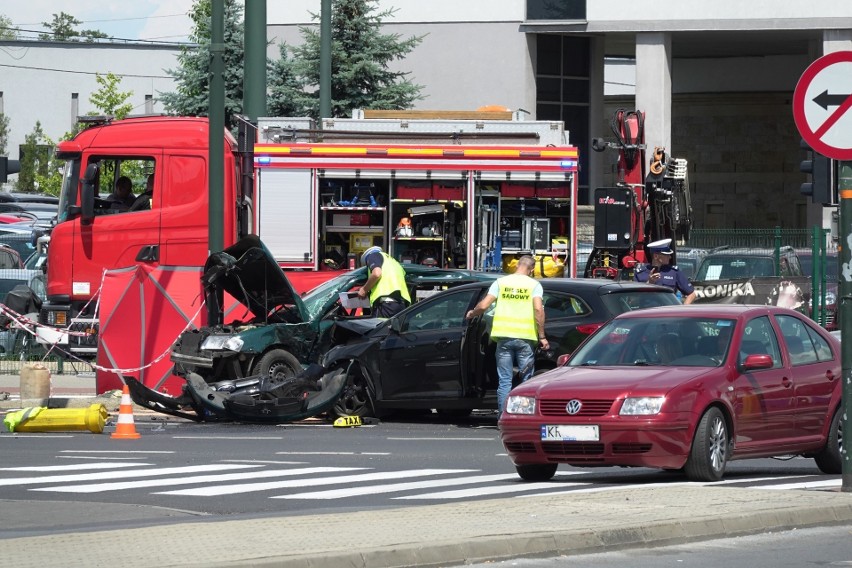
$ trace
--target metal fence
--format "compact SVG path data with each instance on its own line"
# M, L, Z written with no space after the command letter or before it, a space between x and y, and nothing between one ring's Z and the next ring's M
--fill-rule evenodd
M727 250L736 250L746 253L750 251L771 251L775 266L775 276L790 274L788 269L782 269L782 265L790 255L794 255L804 274L811 279L810 297L816 300L810 302L805 311L813 319L825 327L832 329L837 328L837 276L838 272L837 257L829 237L829 230L821 227L814 227L810 229L786 229L777 227L758 229L694 229L690 232L688 248L701 250L702 254Z

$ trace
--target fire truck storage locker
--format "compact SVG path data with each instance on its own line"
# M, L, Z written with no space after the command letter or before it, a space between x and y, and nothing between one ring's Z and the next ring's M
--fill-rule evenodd
M316 265L312 244L316 230L313 211L317 210L314 195L312 173L309 169L261 168L257 170L258 183L262 190L258 192L258 203L256 224L258 235L273 254L276 261L289 266L314 269Z

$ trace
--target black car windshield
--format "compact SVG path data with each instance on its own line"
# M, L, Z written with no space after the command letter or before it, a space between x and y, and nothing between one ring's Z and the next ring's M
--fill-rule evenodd
M664 366L717 367L726 358L730 344L735 321L729 319L685 317L637 317L612 320L595 333L568 361L567 366Z
M676 294L666 291L649 290L645 291L633 290L601 295L601 300L613 316L630 311L659 306L680 304Z

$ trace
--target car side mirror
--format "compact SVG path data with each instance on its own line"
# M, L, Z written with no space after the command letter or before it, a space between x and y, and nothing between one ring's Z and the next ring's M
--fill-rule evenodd
M390 321L390 327L393 332L399 334L402 330L402 326L401 322L399 318L391 318Z
M744 371L772 368L773 364L771 356L767 354L755 354L747 356L742 365Z
M87 167L82 180L81 191L81 222L84 224L90 224L94 218L94 204L95 188L99 172L99 165L96 163L90 163Z

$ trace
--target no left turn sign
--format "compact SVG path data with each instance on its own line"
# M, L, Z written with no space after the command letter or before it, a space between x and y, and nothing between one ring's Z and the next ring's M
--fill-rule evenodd
M827 157L838 160L852 160L852 51L842 51L828 54L814 61L805 71L799 80L794 93L793 104L793 112L796 125L802 137L811 148Z

